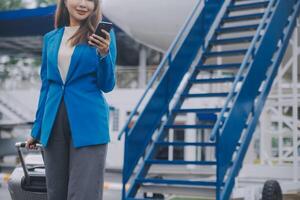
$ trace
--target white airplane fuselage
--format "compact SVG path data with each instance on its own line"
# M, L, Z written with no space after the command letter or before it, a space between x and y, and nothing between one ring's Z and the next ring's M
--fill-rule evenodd
M162 52L166 51L178 33L179 30L197 2L194 0L146 0L102 0L102 10L105 16L119 27L125 32L137 41L145 45Z

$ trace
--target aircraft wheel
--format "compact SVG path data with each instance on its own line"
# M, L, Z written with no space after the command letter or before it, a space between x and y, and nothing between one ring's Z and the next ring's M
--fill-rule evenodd
M262 200L282 200L283 198L282 192L279 182L275 180L269 180L264 183L264 185L262 195Z

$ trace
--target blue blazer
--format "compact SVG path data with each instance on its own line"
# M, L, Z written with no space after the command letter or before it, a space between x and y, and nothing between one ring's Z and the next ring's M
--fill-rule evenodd
M102 57L97 53L96 48L87 44L79 44L75 46L71 59L70 64L65 83L63 83L58 67L58 52L64 31L64 28L58 28L46 34L43 39L42 62L40 74L42 83L36 116L31 133L31 136L40 141L44 147L46 147L51 134L54 122L62 97L64 98L70 126L73 143L75 147L87 146L92 145L108 143L110 141L109 130L109 107L103 94L112 91L115 85L116 40L113 29L110 32L111 41L108 54Z

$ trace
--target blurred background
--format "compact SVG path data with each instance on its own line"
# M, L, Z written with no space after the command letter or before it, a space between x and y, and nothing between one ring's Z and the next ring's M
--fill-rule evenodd
M272 22L271 18L264 21L263 16L271 10L267 7L272 0L228 0L224 1L180 0L100 0L104 21L113 22L117 40L117 66L116 70L117 84L112 92L104 94L110 106L110 128L111 142L109 146L106 167L104 200L121 199L122 180L124 166L131 165L122 160L136 154L135 150L124 152L125 137L130 140L126 131L133 131L140 117L148 114L146 118L142 118L144 122L151 119L162 111L154 107L166 103L166 112L159 119L150 137L146 137L149 129L144 123L140 131L145 135L132 134L133 139L130 147L141 143L148 138L148 143L142 150L141 156L136 161L130 180L134 179L133 175L144 165L145 157L156 142L156 137L162 125L168 121L169 113L182 94L183 90L193 80L192 91L205 97L200 99L194 98L184 102L183 106L189 110L179 110L173 120L174 126L163 141L165 146L157 148L156 159L161 161L152 166L148 176L160 179L174 178L187 181L211 180L216 178L216 166L204 166L188 162L193 161L201 163L214 160L216 151L200 145L210 140L212 129L202 128L191 129L190 124L210 126L219 117L225 101L223 92L229 92L240 69L231 65L248 61L243 60L247 49L260 47L260 41L266 33L267 26L259 29L259 24ZM10 200L7 182L15 169L20 164L14 144L25 139L29 136L39 97L42 36L53 28L53 17L56 6L56 0L0 0L0 200ZM283 41L278 42L278 50L284 56L274 79L269 84L271 89L266 99L258 122L253 125L253 137L250 137L245 158L239 161L239 166L243 167L240 174L233 178L236 182L232 199L260 200L265 181L270 179L279 181L286 199L299 199L300 189L300 123L299 44L299 20L297 15L297 23L286 43L287 48L281 51ZM157 187L149 183L138 193L140 197L149 194L158 199L187 200L192 199L203 200L198 196L210 194L216 191L186 186L174 187L167 185ZM170 83L159 93L150 113L144 113L147 104L154 96L168 70L173 69L167 79L173 81L178 77L181 81L172 95L168 91L174 84ZM27 162L33 164L42 164L40 152L25 152ZM177 73L185 65L190 60L190 67L181 78ZM193 72L198 67L206 66L199 75L191 79ZM213 15L216 7L218 11L229 9L221 16ZM242 138L236 143L228 141L229 146L241 146ZM259 35L257 43L251 46L251 42L255 35ZM228 8L214 6L227 1ZM239 108L243 112L248 105L244 102ZM259 68L265 66L261 60L255 67ZM210 93L222 95L211 99ZM284 36L289 31L286 27L282 32ZM224 120L230 115L225 109ZM236 90L242 89L242 84L238 83ZM205 50L205 42L211 45ZM201 60L202 53L208 57ZM239 123L240 115L234 119ZM247 90L250 96L253 88ZM236 102L231 102L230 106L234 106ZM265 45L264 52L269 52ZM169 97L172 101L165 103ZM272 38L272 33L266 36ZM236 49L243 49L242 53Z

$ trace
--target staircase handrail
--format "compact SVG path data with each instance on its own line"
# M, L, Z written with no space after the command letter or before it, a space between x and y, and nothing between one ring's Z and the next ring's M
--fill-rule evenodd
M133 110L130 115L122 129L119 133L118 136L118 140L120 140L123 134L127 132L128 128L129 125L132 120L132 119L137 112L140 106L144 100L147 94L153 85L155 81L159 75L161 71L167 62L170 62L172 54L178 42L186 31L188 31L187 29L190 22L194 16L196 12L204 1L205 0L200 0L196 5L191 12L189 16L185 21L183 26L181 27L179 32L173 41L167 52L165 54L163 58L155 72L148 83L146 89L143 94L142 96ZM204 5L203 7L200 9L203 9Z
M261 93L254 108L254 114L249 124L249 127L246 132L242 142L241 143L240 151L237 153L236 158L237 162L234 162L230 171L228 174L228 179L224 185L223 194L224 199L228 198L232 189L234 186L234 179L238 174L242 164L243 159L246 153L256 126L255 126L259 118L260 114L263 110L264 105L272 86L271 80L275 78L278 70L274 67L278 66L282 60L285 51L289 43L287 39L288 37L289 39L293 31L292 27L295 26L298 14L299 14L300 2L298 2L295 7L297 8L297 12L294 13L290 21L288 28L289 32L286 33L285 38L283 38L283 45L279 48L283 50L275 56L274 61L270 68L269 75L267 76L266 83L270 83L264 85ZM277 112L276 110L273 111Z
M216 137L219 132L218 131L221 125L221 121L224 117L224 115L227 110L228 105L234 95L238 83L241 79L242 74L247 65L250 58L255 49L255 45L256 43L260 38L260 34L270 13L272 10L272 6L276 0L270 0L269 4L258 27L258 28L249 48L248 49L240 68L234 81L233 84L231 91L229 93L225 103L215 124L212 130L212 132L210 138L211 141L215 141Z

